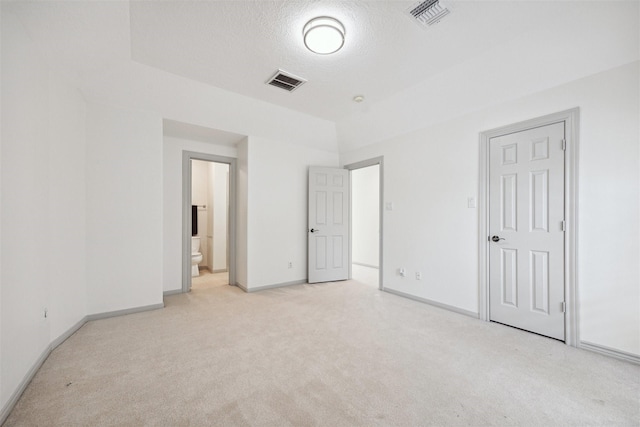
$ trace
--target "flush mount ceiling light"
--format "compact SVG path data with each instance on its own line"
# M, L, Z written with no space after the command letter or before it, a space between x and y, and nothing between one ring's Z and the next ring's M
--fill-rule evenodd
M344 44L345 28L338 20L330 17L323 16L317 17L311 20L304 26L303 31L304 42L306 47L313 52L319 54L331 54L341 49Z

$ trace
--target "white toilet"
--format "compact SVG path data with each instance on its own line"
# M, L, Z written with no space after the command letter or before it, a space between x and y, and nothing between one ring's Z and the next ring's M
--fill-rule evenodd
M203 260L203 256L200 252L200 236L192 236L191 247L191 261L192 269L191 273L193 278L199 276L199 271L198 264Z

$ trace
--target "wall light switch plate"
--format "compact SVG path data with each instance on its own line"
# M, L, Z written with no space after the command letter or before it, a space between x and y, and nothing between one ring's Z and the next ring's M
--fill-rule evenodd
M474 197L468 197L468 208L476 208L476 201Z
M392 211L394 206L393 207L393 202L386 202L385 205L385 209L388 211Z

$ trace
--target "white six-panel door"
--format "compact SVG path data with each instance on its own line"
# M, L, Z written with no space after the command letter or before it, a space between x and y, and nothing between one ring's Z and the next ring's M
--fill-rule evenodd
M342 169L315 167L310 167L309 172L308 231L308 283L315 283L348 279L349 271L349 200L350 187L348 170Z
M490 320L502 323L561 340L565 339L564 292L564 156L563 142L565 137L564 122L562 122L489 139L490 162L489 167L489 314Z

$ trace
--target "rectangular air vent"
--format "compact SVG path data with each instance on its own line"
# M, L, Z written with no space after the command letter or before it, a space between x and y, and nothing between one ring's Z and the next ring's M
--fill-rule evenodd
M286 90L290 92L296 89L307 81L307 80L301 78L285 71L279 69L266 83L273 86Z
M407 10L410 16L418 23L424 26L430 26L439 22L442 18L450 13L450 7L439 0L426 0L424 1L416 2L412 7Z

